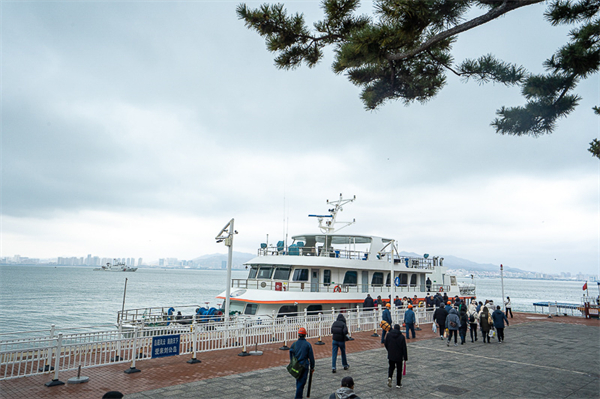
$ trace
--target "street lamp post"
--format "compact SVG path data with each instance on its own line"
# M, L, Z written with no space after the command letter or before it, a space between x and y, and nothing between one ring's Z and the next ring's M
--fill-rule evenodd
M225 226L215 238L217 243L224 242L228 249L227 276L226 298L225 303L225 320L229 320L230 295L231 287L232 254L233 252L233 236L238 233L234 228L234 219L232 218L229 223Z

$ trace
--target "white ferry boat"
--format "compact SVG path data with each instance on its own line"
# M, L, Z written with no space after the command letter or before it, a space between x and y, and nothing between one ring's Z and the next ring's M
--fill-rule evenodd
M344 206L357 198L345 199L341 196L336 202L327 200L327 204L334 207L325 215L308 215L318 220L320 233L292 236L293 243L287 247L282 240L272 247L263 242L258 250L258 256L245 263L250 272L247 278L231 280L230 314L234 312L252 317L261 316L281 317L285 314L302 313L306 310L310 314L335 309L340 311L362 305L368 293L374 300L381 296L383 304L396 296L409 298L418 304L425 301L427 294L445 293L450 297L471 298L475 296L475 286L459 286L455 276L448 275L442 258L436 256L410 257L400 255L393 239L368 235L342 234L337 232L355 222L337 222L337 216ZM227 295L224 291L216 298L225 300Z
M135 267L131 267L126 265L125 263L119 262L112 264L110 262L105 265L99 268L95 268L92 270L97 271L122 272L134 272L139 268Z

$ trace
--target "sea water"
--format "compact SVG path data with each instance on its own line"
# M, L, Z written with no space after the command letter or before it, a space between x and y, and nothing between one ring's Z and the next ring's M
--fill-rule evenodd
M207 301L212 307L223 301L214 298L226 289L226 270L166 269L141 268L132 273L95 271L89 267L17 266L0 266L0 333L49 329L53 323L58 328L89 326L111 323L116 324L117 313L122 308L126 281L125 309L152 307L175 307L187 305L206 306ZM534 311L533 302L552 301L575 303L581 303L583 281L504 279L504 296L510 296L514 311ZM492 299L495 304L502 304L502 287L500 279L473 279L478 300ZM244 279L248 274L247 270L232 270L232 279ZM590 295L598 295L597 286L590 284ZM471 279L461 281L471 284Z

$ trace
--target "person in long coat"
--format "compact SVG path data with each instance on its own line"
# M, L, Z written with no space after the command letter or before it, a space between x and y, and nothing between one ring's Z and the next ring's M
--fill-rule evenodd
M449 312L449 313L446 319L445 327L448 329L449 333L447 342L447 346L449 346L452 336L454 336L454 346L457 346L457 337L458 331L461 326L460 317L459 319L458 312L453 307Z
M444 334L445 324L446 318L448 314L443 304L439 304L441 305L435 310L433 317L435 321L438 326L438 330L440 335L440 337L442 340L444 339L443 334Z
M504 322L505 320L508 327L509 323L506 316L501 310L500 306L497 306L496 310L492 314L493 323L495 328L496 328L498 341L501 343L504 341Z
M388 360L389 364L388 375L388 386L392 387L392 377L395 369L397 369L396 376L396 388L401 388L402 386L401 379L402 381L402 362L408 360L407 353L407 347L405 338L400 329L400 325L396 324L388 334L385 340L385 346L388 353Z
M489 316L490 316L488 308L484 306L481 311L479 315L479 322L482 334L484 344L485 343L487 338L487 343L490 343L489 332L491 328L491 326L489 322Z

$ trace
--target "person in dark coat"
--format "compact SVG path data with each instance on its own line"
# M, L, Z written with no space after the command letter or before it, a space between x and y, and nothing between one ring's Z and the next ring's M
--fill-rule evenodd
M490 343L489 332L491 328L491 326L489 322L489 311L487 307L482 307L482 309L479 315L479 322L483 338L483 342L486 343L486 339L487 339L487 343Z
M447 317L448 313L444 307L443 304L440 303L439 307L434 311L433 317L435 321L438 326L438 330L440 335L440 339L444 339L443 335L444 333L446 317Z
M392 325L392 320L390 310L391 305L388 302L385 309L382 313L382 320L386 321L391 327ZM385 337L387 332L386 331L382 329L381 344L384 344Z
M464 308L461 308L459 314L460 322L461 324L459 330L459 335L461 339L461 346L465 343L468 326L468 319L466 311Z
M354 382L352 377L348 376L343 378L341 383L341 387L336 390L336 392L330 395L328 399L359 399L361 398L354 393Z
M369 310L370 311L375 307L373 298L369 295L371 294L367 294L367 296L364 301L363 305L363 309L365 310Z
M340 349L341 353L342 361L342 365L346 371L349 367L346 356L346 350L345 346L346 336L348 334L348 330L345 317L340 313L336 321L332 325L331 329L332 339L332 372L335 373L336 371L336 367L338 348Z
M409 304L408 306L408 310L405 312L404 317L404 321L406 328L406 339L410 339L410 335L409 332L412 331L412 336L414 340L415 336L415 327L416 317L414 311L412 310L413 306Z
M449 347L452 336L454 336L454 346L457 346L457 335L458 331L461 326L459 317L456 309L452 308L449 312L446 321L445 327L448 329L449 332L447 344Z
M508 327L509 323L505 314L501 311L501 307L497 306L496 310L492 314L493 323L495 328L496 328L498 341L501 343L504 341L504 322L505 320Z
M401 388L402 386L401 379L402 381L402 362L408 360L407 355L407 347L405 338L400 330L400 327L397 323L392 330L391 329L385 341L385 346L388 353L388 360L389 364L388 375L388 386L392 387L392 377L395 369L397 369L396 378L396 388Z
M300 328L298 332L298 339L291 347L289 351L290 361L294 355L298 362L304 366L304 372L296 381L296 390L295 399L303 399L303 391L308 378L309 368L311 373L314 372L315 364L314 356L311 344L306 339L306 335L307 333L305 328Z
M426 284L427 292L430 292L431 291L432 283L429 277L427 277Z
M444 293L443 296L443 303L447 304L445 303L447 303L449 299L447 293Z

